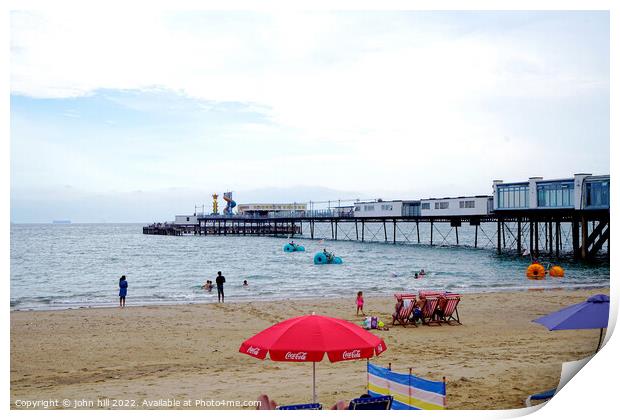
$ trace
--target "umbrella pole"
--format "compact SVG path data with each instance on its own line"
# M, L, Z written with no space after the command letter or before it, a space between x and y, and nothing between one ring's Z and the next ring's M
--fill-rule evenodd
M600 349L602 341L603 335L603 327L602 329L601 327L600 332L599 340L596 352L598 352Z
M313 403L316 403L316 389L315 372L315 366L316 362L313 362Z

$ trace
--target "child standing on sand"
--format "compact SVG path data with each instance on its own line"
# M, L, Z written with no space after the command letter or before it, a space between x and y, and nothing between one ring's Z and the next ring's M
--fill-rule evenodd
M363 316L365 316L365 315L363 311L364 300L363 297L363 293L364 292L360 291L357 293L357 297L356 302L357 306L356 315L359 315L360 311Z
M126 276L124 275L123 274L119 280L119 291L120 303L120 307L123 308L125 307L125 301L127 293L128 283L126 280Z

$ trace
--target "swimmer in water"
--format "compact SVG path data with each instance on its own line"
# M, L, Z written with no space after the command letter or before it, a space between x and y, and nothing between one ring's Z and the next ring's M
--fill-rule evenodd
M200 287L210 292L211 292L213 287L212 281L211 280L207 280L207 282L202 286Z
M249 285L246 279L245 281L244 279L243 283L243 287L248 287Z
M417 279L419 278L418 272L415 272L414 274L414 278Z
M421 269L419 273L420 276L424 276L425 274L425 273L424 269Z

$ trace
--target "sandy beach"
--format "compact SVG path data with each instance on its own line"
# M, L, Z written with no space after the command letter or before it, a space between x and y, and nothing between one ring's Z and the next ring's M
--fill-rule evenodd
M281 320L313 312L359 323L363 318L355 316L354 296L348 299L316 300L136 307L119 308L11 312L11 408L18 408L17 400L71 399L93 401L107 399L136 400L140 409L144 400L174 399L181 400L254 400L260 393L266 393L280 404L304 403L311 400L312 364L261 361L237 352L244 339ZM416 375L435 380L447 377L447 401L450 409L497 409L520 408L526 395L555 387L560 377L561 362L580 359L593 353L598 341L599 330L563 331L551 332L530 320L599 293L608 294L608 290L558 290L465 294L458 308L463 325L413 328L391 327L389 331L376 331L386 342L388 350L371 362L385 366L391 362L393 370L406 372L410 366ZM316 366L318 400L328 406L341 399L352 399L366 391L366 361L331 363L326 358ZM366 297L365 312L390 322L395 299Z

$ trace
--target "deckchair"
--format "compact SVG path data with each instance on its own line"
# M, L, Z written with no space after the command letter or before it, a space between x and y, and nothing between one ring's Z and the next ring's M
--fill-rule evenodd
M397 302L393 315L393 321L392 326L396 325L397 322L406 327L407 323L413 325L417 328L416 322L410 322L410 318L413 311L416 305L416 299L415 295L411 294L395 294ZM407 305L406 301L410 301Z
M363 398L359 398L351 400L349 406L349 410L390 410L392 405L393 400L393 396L389 396L369 397Z
M438 295L433 296L427 295L420 301L424 303L421 309L422 315L422 323L429 326L432 324L437 325L441 325L439 319L436 319L435 314L439 302L440 296Z
M319 403L310 403L306 404L291 405L279 406L275 408L278 410L322 410L322 405Z
M459 316L457 308L461 298L459 294L451 293L446 293L439 298L438 308L440 309L441 317L440 321L452 325L451 322L454 321L460 325L462 325Z
M532 405L532 401L539 401L544 402L550 399L555 395L556 391L556 389L552 389L538 394L533 394L527 397L525 401L525 406L527 407L531 407Z
M441 291L429 290L420 290L418 294L419 294L419 298L422 299L428 296L440 296L445 294L446 292Z

